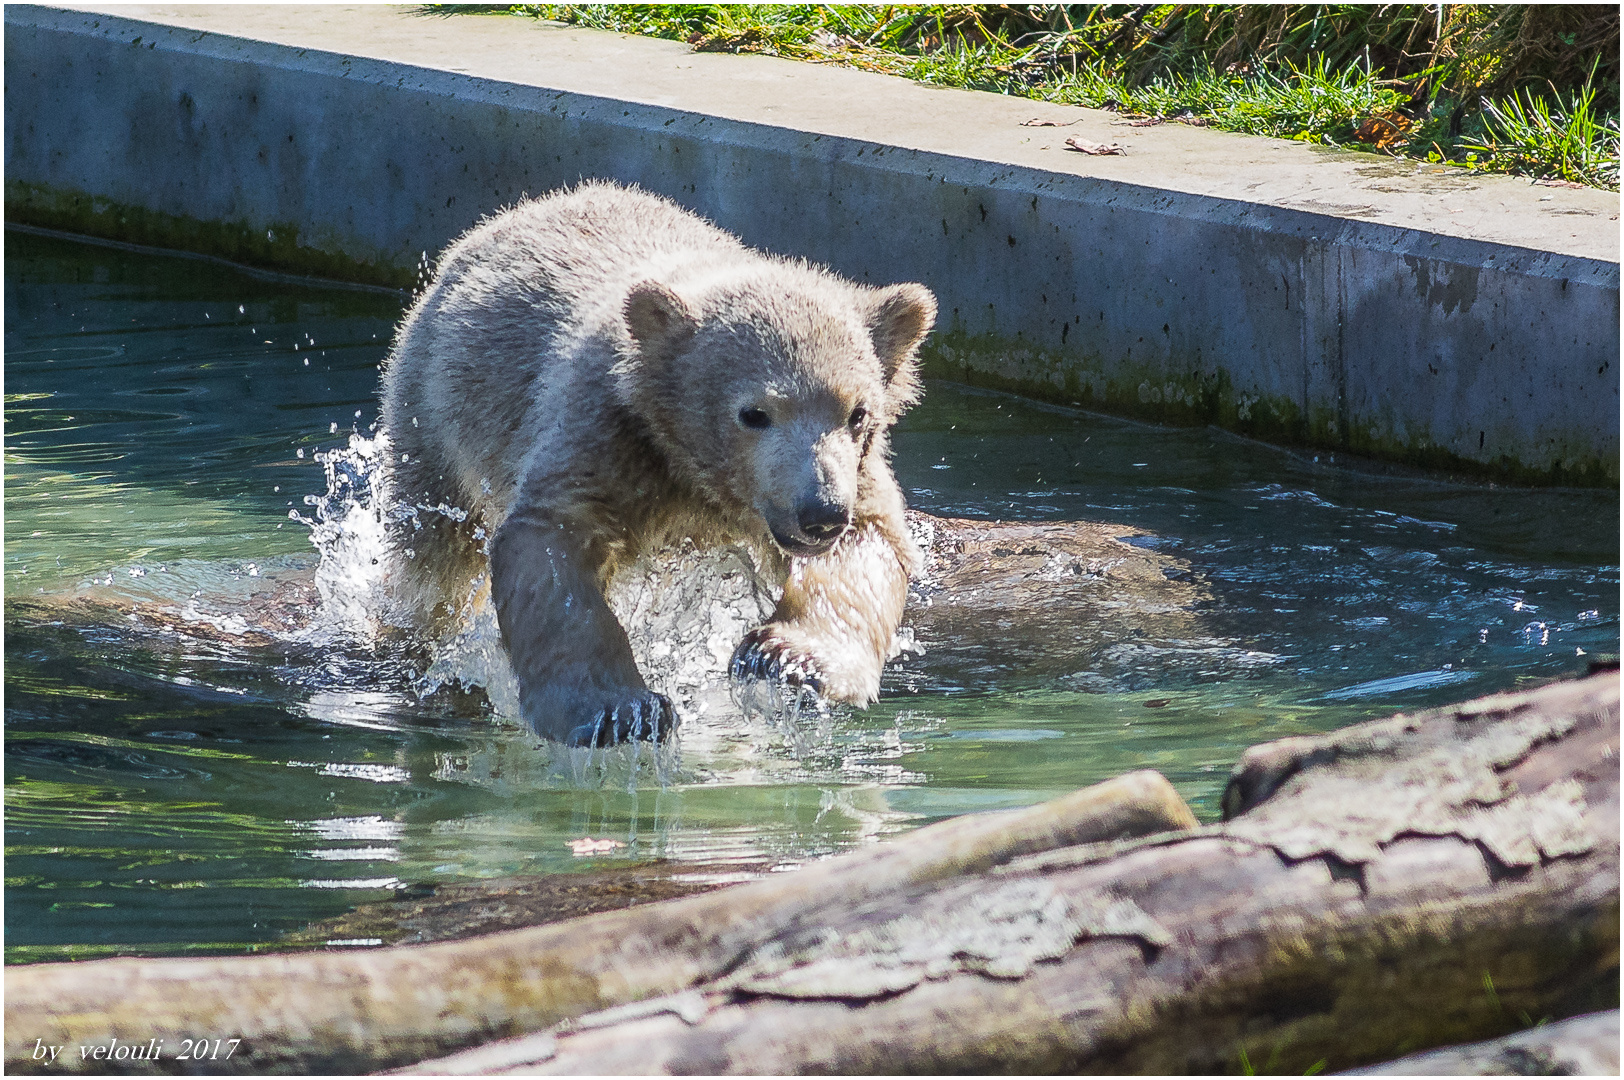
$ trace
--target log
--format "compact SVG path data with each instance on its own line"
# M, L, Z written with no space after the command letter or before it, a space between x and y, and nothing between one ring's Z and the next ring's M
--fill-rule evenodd
M106 1072L110 1066L139 1072L358 1072L411 1062L473 1043L549 1028L560 1021L722 980L738 959L758 951L789 927L831 925L851 908L940 882L969 879L1021 856L1076 844L1144 836L1197 825L1188 808L1159 773L1133 773L1033 807L960 817L918 830L899 843L869 848L786 874L698 896L473 939L366 952L328 952L197 959L123 959L6 969L6 1062L9 1072ZM200 1068L175 1058L185 1038L242 1039L231 1057ZM79 1047L149 1046L161 1042L163 1057L137 1060L80 1057ZM61 1047L54 1063L34 1056L37 1047Z
M889 877L884 887L785 912L770 938L744 947L675 993L579 1016L547 1032L420 1064L410 1072L548 1074L1022 1072L1156 1073L1337 1070L1391 1059L1417 1050L1499 1036L1532 1024L1618 1004L1619 682L1616 672L1254 748L1235 769L1224 823L1147 839L1078 845L967 872Z
M1618 1075L1620 1070L1620 1029L1618 1009L1542 1025L1499 1039L1412 1055L1382 1065L1347 1071L1341 1075Z

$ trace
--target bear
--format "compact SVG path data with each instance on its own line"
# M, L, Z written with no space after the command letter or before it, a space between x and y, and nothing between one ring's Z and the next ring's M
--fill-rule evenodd
M916 352L936 321L936 298L922 285L861 286L809 262L763 253L663 197L610 182L590 181L515 205L479 223L442 253L433 278L401 321L382 375L382 424L390 445L383 487L397 530L421 614L454 609L457 591L486 571L501 637L517 680L522 718L538 735L572 747L669 738L679 720L670 700L648 688L604 593L611 578L640 556L689 539L699 546L734 544L749 549L782 592L770 620L748 632L731 658L729 677L807 687L828 700L864 706L874 701L920 554L908 532L903 495L890 466L889 430L922 393Z

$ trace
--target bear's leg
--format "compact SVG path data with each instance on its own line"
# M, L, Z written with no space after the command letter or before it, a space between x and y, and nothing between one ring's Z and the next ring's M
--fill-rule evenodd
M501 634L519 684L522 716L539 735L573 746L599 746L635 739L663 740L677 725L677 715L669 699L648 689L636 666L627 637L597 585L597 571L569 530L556 522L522 514L509 518L496 533L491 546L491 583Z
M877 699L881 673L905 605L908 576L902 556L881 530L871 525L853 530L823 557L794 559L779 603L770 622L748 633L734 654L729 672L736 681L759 678L809 686L828 699L864 706Z

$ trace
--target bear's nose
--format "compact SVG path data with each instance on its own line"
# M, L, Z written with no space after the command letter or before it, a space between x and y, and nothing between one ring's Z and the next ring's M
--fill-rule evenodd
M850 523L849 511L846 507L819 499L804 504L798 508L797 515L798 524L804 534L819 542L832 539L845 530Z

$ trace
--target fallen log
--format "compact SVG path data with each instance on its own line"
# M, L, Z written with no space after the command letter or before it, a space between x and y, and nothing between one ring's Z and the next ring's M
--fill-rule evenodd
M669 994L725 977L731 966L791 927L830 925L849 909L913 888L974 876L1021 856L1084 842L1138 837L1197 825L1188 808L1159 773L1133 773L1030 808L960 817L918 830L900 843L871 848L785 874L703 895L473 939L368 952L328 952L200 959L114 960L7 968L5 973L6 1065L11 1072L358 1072L411 1062L478 1042L548 1028L562 1020ZM229 1057L199 1062L176 1060L185 1039L240 1040ZM120 1048L162 1047L156 1057L113 1057ZM59 1047L54 1060L38 1056L39 1048Z
M1502 1034L1544 1019L1617 1006L1619 842L1619 678L1614 673L1253 748L1236 768L1222 824L1148 839L1089 844L1027 856L971 873L904 878L777 920L777 931L700 974L696 956L683 956L695 976L681 992L577 1017L551 1031L420 1064L421 1073L729 1073L1076 1072L1157 1073L1337 1070Z

